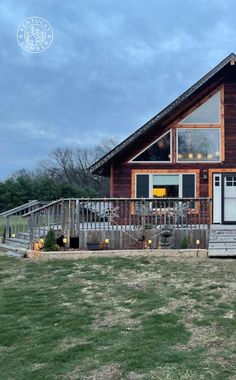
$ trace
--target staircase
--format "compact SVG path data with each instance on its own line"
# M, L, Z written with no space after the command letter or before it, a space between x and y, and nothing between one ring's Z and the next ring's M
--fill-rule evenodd
M211 257L231 257L235 256L236 258L236 226L230 226L228 227L220 225L221 226L212 226L211 231L210 229L209 241L208 256Z
M5 239L5 243L0 244L0 249L4 250L5 251L17 251L24 252L28 249L29 249L30 240L29 237L29 233L24 233L22 232L17 234L15 238L7 238Z

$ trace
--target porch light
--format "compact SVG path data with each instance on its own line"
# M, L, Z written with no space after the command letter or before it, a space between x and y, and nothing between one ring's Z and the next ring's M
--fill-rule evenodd
M108 250L109 240L107 237L105 240L105 249Z
M203 179L206 180L208 179L208 171L207 170L203 170Z
M198 238L196 241L197 250L196 254L197 258L199 255L199 251L200 241Z
M67 238L63 238L63 244L66 244L67 242Z
M150 238L148 241L149 246L150 245L152 244L152 240Z
M191 153L188 154L189 159L192 159L193 158L193 154Z
M44 239L42 237L40 240L40 243L44 244L42 243L44 243Z
M14 233L10 236L13 238L17 237L16 236L16 234Z

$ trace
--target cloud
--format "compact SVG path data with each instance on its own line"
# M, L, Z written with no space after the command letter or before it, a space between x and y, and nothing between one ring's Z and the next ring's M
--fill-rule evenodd
M0 179L21 166L30 167L34 161L45 157L52 148L61 144L79 144L90 145L98 143L99 139L112 136L126 137L190 86L228 54L236 49L234 38L236 30L234 16L236 5L234 1L212 0L201 0L197 2L168 0L149 0L148 5L144 2L135 0L72 0L68 3L54 0L43 0L39 2L11 0L0 0L0 21L2 28L0 39L1 48L0 103ZM22 50L16 41L16 29L23 19L34 15L38 15L48 20L54 29L54 40L52 46L44 53L33 55Z

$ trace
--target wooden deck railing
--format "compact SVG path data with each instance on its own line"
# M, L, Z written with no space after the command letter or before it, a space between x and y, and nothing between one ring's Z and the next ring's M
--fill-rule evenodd
M107 238L120 241L114 246L119 247L132 247L131 243L123 244L125 239L131 242L145 241L148 239L155 240L155 246L158 246L158 238L166 226L174 231L183 231L193 232L194 240L198 239L198 232L204 231L205 243L207 240L208 232L210 228L210 217L211 199L207 198L155 198L151 199L137 198L71 198L67 199L60 199L34 209L21 216L12 215L7 217L6 237L16 236L18 232L28 234L31 243L41 238L45 238L49 230L53 229L57 238L65 237L68 243L72 237L80 238L80 248L86 248L87 241L92 240L103 240ZM182 232L178 236L182 236ZM205 247L206 243L202 246Z
M36 237L40 236L44 237L49 229L54 229L57 235L62 234L68 236L78 236L81 231L109 231L120 230L128 232L136 230L156 228L162 229L164 225L168 225L178 229L186 228L189 229L209 229L210 223L210 206L211 200L207 198L155 198L151 199L135 198L84 198L80 199L61 199L31 212L25 215L29 218L30 231L32 241Z

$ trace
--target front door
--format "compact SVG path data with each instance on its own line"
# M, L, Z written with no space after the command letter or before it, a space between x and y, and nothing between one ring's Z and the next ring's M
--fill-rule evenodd
M236 173L232 173L228 174L224 174L223 177L223 223L236 223Z

